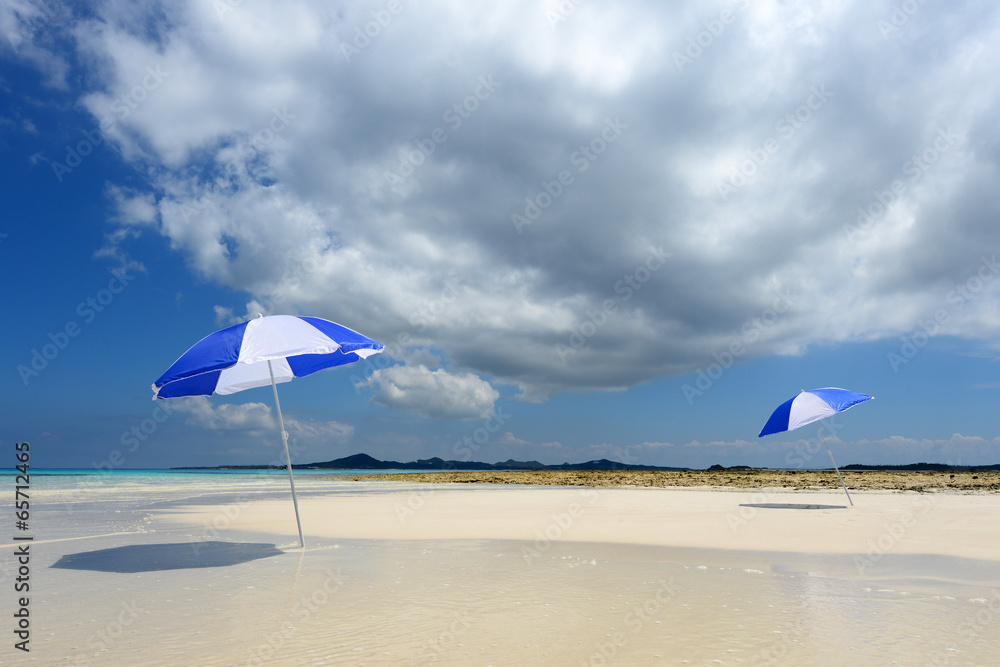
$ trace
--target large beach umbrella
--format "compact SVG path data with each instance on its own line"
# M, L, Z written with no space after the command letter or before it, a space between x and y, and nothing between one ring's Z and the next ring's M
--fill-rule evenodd
M288 434L284 428L276 384L307 376L322 370L352 363L382 351L383 345L339 324L316 317L278 315L258 318L217 331L205 337L189 349L153 384L154 400L214 394L226 395L270 384L273 390L292 494L301 548L304 542L287 443Z
M829 387L801 392L796 396L781 404L772 414L757 437L761 437L780 432L790 431L846 410L858 404L873 398L872 396L834 387ZM853 505L849 493L832 454L817 424L817 430L823 443L826 448L849 501Z

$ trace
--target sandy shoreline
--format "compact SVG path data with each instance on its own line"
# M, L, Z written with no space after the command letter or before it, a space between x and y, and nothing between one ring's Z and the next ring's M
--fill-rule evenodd
M615 471L512 471L385 473L350 476L346 478L355 481L369 481L373 480L430 483L466 483L610 487L706 487L736 489L781 488L796 490L840 489L841 485L834 471L761 470L642 471L619 470ZM971 491L1000 492L1000 471L967 472L875 471L842 471L848 490L949 491Z

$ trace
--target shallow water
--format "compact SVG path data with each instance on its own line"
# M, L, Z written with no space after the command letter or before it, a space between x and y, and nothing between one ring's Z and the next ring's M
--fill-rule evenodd
M31 470L32 528L37 540L57 540L83 535L96 535L120 532L146 532L151 511L179 505L225 505L253 500L291 499L288 475L284 470L222 471L132 470L97 471L93 469ZM350 487L343 485L331 485L327 478L355 474L360 471L322 471L304 470L294 472L297 494L301 497L351 492Z
M273 549L293 546L288 534L269 536L228 529L225 517L249 499L287 497L287 477L215 475L117 480L32 482L38 504L33 504L32 585L32 650L25 664L276 665L327 664L611 665L686 664L691 665L996 664L991 650L1000 644L1000 576L995 562L914 555L886 555L860 570L853 557L560 542L548 544L480 540L400 541L312 538L306 551ZM375 484L339 484L296 476L302 494L387 493L399 488ZM213 510L185 525L157 520L160 510L198 504ZM14 656L9 644L0 651L5 662ZM8 579L11 563L7 555L3 577Z

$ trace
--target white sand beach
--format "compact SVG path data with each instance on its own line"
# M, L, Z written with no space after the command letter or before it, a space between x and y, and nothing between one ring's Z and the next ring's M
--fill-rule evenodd
M995 526L1000 494L905 494L889 492L854 492L855 506L850 507L843 492L793 492L777 489L746 490L502 487L459 485L406 485L405 489L388 494L339 496L335 499L307 499L299 505L307 531L312 537L375 540L511 540L533 542L546 537L551 540L711 549L839 554L865 553L885 533L892 537L891 552L990 559L1000 556L1000 533ZM254 504L251 512L243 513L232 523L240 529L271 534L289 533L294 539L294 523L289 524L289 502L275 500ZM191 520L184 514L160 516L161 520L181 523Z
M765 490L546 488L317 481L306 483L300 500L307 547L299 551L291 501L245 494L152 510L140 531L68 536L32 544L37 580L33 603L32 653L23 664L162 665L442 664L475 665L696 665L989 664L1000 639L1000 531L996 531L1000 494L855 492L852 508L842 493Z

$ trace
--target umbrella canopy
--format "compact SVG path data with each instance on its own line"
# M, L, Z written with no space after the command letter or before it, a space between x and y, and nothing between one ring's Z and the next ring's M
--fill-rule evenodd
M282 383L326 369L355 362L383 350L383 345L339 324L321 318L278 315L258 318L223 329L208 335L185 352L153 385L154 399L217 394L226 395L247 389L271 384L272 372L275 383Z
M845 410L867 400L872 400L872 396L838 388L829 387L801 392L796 396L782 404L774 411L757 437L761 437L775 433L793 430Z
M872 399L872 396L834 387L829 387L807 391L803 390L796 396L781 404L772 414L758 435L760 437L776 433L790 431L846 410L858 404ZM853 504L846 486L831 452L817 424L817 430L829 455L851 505Z
M352 330L330 321L314 317L278 315L258 318L220 330L207 336L190 348L153 384L154 400L180 397L218 394L225 395L270 384L273 388L301 546L305 547L287 443L276 385L326 369L352 363L382 351L383 345Z

